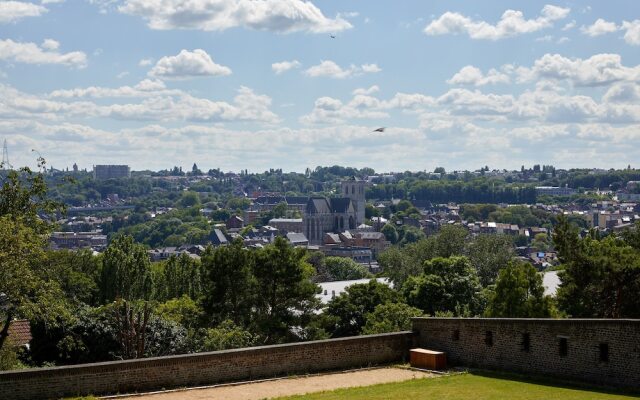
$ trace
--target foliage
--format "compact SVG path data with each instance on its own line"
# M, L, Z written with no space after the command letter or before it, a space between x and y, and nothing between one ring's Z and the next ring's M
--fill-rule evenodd
M367 314L373 313L377 305L401 301L398 293L385 284L373 279L365 284L357 284L347 287L344 292L330 301L324 313L335 318L330 321L333 325L327 328L333 337L354 336L360 334L366 323Z
M292 248L286 239L278 236L274 242L256 254L256 260L254 266L254 274L256 281L256 299L254 319L255 332L259 334L263 343L279 343L292 338L291 327L303 325L304 320L309 318L319 305L315 295L319 288L309 279L313 273L313 268L305 262L305 250Z
M237 239L228 246L223 246L216 248L208 247L201 259L203 271L204 291L203 307L212 323L217 324L229 319L236 324L246 327L250 321L252 309L255 304L255 280L253 273L255 258L254 253L243 248L242 239Z
M200 351L214 351L238 348L249 347L255 345L258 338L250 332L235 324L230 320L225 320L215 328L206 329L201 340Z
M481 293L482 288L476 270L471 264L468 258L460 256L454 256L447 258L438 257L424 263L424 273L416 277L410 277L402 287L402 292L409 305L422 309L425 313L433 315L437 312L452 312L456 315L478 315L483 309L483 297Z
M352 260L353 259L342 257L324 257L324 264L330 281L351 280L369 278L373 278L372 274L368 271L367 267Z
M477 271L481 284L485 287L494 283L497 277L499 269L504 268L514 256L513 242L507 235L483 234L476 237L468 245L465 252L471 263Z
M188 329L195 329L198 325L203 315L203 311L199 304L186 294L178 298L173 298L163 303L158 304L154 312L158 316L163 319L168 321L172 321Z
M490 291L488 304L485 314L489 317L528 318L545 318L557 316L557 311L550 296L545 295L541 276L532 265L522 262L511 262L505 268L501 269L494 289Z
M149 257L144 247L134 242L132 236L121 236L112 241L104 253L103 264L100 281L100 291L103 302L109 302L119 298L127 300L150 299L152 294L153 286Z
M183 253L178 256L172 254L162 265L162 273L161 277L156 284L156 298L162 300L178 298L185 295L193 299L198 299L202 293L202 282L200 261L192 258L188 255Z
M422 316L423 314L422 310L408 305L404 303L387 303L377 305L372 313L367 314L365 318L366 322L362 330L362 334L372 334L403 331L412 329L411 318Z

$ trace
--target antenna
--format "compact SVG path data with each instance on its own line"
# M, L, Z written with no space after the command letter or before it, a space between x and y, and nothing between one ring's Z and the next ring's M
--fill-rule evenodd
M5 138L4 141L2 153L2 161L0 165L0 168L5 169L13 169L13 167L10 163L8 153L8 151L7 142Z

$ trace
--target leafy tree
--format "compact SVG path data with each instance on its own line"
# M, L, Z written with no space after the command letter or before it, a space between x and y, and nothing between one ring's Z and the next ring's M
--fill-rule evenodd
M230 320L225 320L215 328L210 328L205 331L201 340L200 351L214 351L238 348L249 347L255 345L258 338L250 332L235 324Z
M359 264L351 259L343 257L326 257L324 260L325 267L330 279L335 281L361 279L374 277L369 272L366 266Z
M419 229L415 227L411 226L404 226L402 230L402 234L401 245L404 245L417 242L425 238L424 233Z
M182 196L180 199L179 205L186 208L196 206L200 204L200 200L199 195L195 192L191 191L187 191L182 194Z
M174 298L158 305L155 310L155 314L161 318L181 325L188 329L193 329L197 327L201 318L202 318L203 311L199 304L187 295L183 295L179 298Z
M386 284L371 280L369 283L352 285L346 288L345 292L336 297L330 301L325 312L329 316L334 317L333 326L327 328L333 337L354 336L360 334L366 323L367 314L372 313L378 305L400 301L400 295Z
M386 224L382 227L381 231L385 236L386 240L394 244L398 242L399 238L398 232L394 226L390 224Z
M490 291L488 304L485 314L490 317L525 318L545 318L557 316L557 311L550 296L545 295L541 276L532 265L524 262L511 262L505 268L501 269L494 289Z
M447 225L442 227L436 238L435 249L437 256L446 258L449 257L463 254L467 238L469 234L466 228L459 226L449 226Z
M265 343L278 343L293 337L289 329L294 326L304 326L318 306L318 301L315 296L319 288L309 280L313 273L313 268L305 262L305 250L292 248L286 239L278 236L273 243L257 253L254 268L254 275L256 279L257 300L254 315L256 332L261 335L261 340Z
M22 317L33 321L38 320L52 326L57 325L62 320L70 318L67 302L58 282L52 279L45 262L46 258L44 237L21 218L7 215L1 215L0 220L0 316L2 320L0 327L0 350L8 337L8 326L14 317Z
M471 264L468 258L460 256L455 256L447 258L438 257L424 263L424 273L416 277L410 277L402 287L402 292L409 305L420 308L428 314L433 315L439 312L452 312L456 315L476 315L482 311L483 305L482 288L476 270Z
M540 251L547 251L549 248L548 238L546 234L544 233L539 233L537 234L536 234L532 243L532 247L537 250Z
M465 252L472 264L476 269L481 283L485 287L494 283L501 268L505 267L514 256L513 244L511 238L505 235L479 235L468 245Z
M422 310L408 305L404 303L387 303L377 305L372 313L366 314L366 323L362 330L362 334L373 334L389 332L395 332L412 329L411 318L418 317L423 315Z
M58 282L68 301L74 303L84 303L91 304L96 303L98 292L97 281L100 275L101 261L100 257L95 257L90 249L83 249L75 251L64 250L52 251L48 251L42 265L39 268L47 274L47 279L54 280Z
M150 299L152 295L153 284L149 258L145 249L142 245L135 243L131 236L119 236L110 243L103 255L103 264L100 282L100 289L101 297L104 302L109 302L119 298L127 300Z
M609 236L601 240L589 236L583 239L563 238L556 235L562 245L561 257L563 270L559 274L561 281L557 294L559 308L572 317L623 318L640 318L640 297L636 294L640 293L640 252L622 240L613 236Z
M193 299L198 299L202 293L201 270L200 262L183 253L178 256L172 255L163 265L162 278L156 285L156 297L163 299L174 299L186 295Z
M203 271L204 291L203 308L212 322L216 324L228 319L232 320L235 324L245 327L249 324L252 309L255 304L255 280L253 276L253 270L255 262L255 255L243 247L242 239L237 239L228 246L223 246L216 248L208 247L201 258Z

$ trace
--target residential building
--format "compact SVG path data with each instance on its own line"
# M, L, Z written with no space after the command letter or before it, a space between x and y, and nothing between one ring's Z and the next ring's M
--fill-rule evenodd
M120 178L131 178L131 173L130 169L128 165L93 165L93 173L94 179L98 180L102 180Z

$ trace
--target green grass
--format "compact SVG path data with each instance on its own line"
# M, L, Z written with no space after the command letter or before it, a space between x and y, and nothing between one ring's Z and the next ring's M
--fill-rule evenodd
M464 374L434 378L416 379L402 382L339 390L281 398L281 400L288 399L322 400L343 399L363 400L380 399L397 399L401 400L422 399L453 400L492 400L496 399L523 400L592 400L637 399L637 396L613 393L593 388L581 388L557 382L534 382L515 375L502 375L479 373Z

